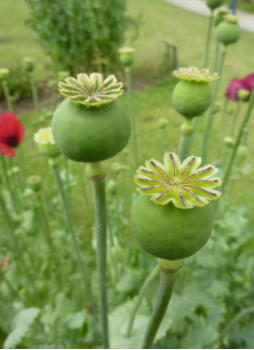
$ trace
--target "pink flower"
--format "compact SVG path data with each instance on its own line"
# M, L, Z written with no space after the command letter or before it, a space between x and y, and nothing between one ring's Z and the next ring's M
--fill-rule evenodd
M246 87L243 82L244 81L237 78L234 78L228 85L227 89L226 94L228 98L229 99L234 101L238 101L238 97L237 96L238 90L242 89L246 89Z
M251 92L253 88L254 84L254 73L251 74L247 76L243 79L242 80L243 83L245 87L245 89L249 90Z

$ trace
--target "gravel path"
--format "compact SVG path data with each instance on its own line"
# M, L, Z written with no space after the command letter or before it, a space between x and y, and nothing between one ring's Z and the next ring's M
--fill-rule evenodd
M162 0L178 7L180 7L192 12L194 12L204 16L208 16L210 11L205 2L200 0ZM236 15L241 18L239 22L241 29L251 33L254 34L254 14L248 13L238 10L237 11ZM254 41L253 44L254 46Z

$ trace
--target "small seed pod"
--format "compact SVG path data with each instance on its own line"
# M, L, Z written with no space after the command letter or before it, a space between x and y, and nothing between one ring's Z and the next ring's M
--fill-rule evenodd
M214 24L216 27L224 20L224 16L230 13L231 12L227 9L223 8L219 9L218 9L214 18Z
M118 187L117 182L113 180L110 180L107 185L107 193L108 191L109 195L114 196L116 195Z
M27 180L28 185L31 187L34 192L37 192L41 190L42 185L42 181L40 176L34 175L32 176L30 176Z
M213 105L213 109L212 113L215 114L217 114L220 110L220 106L218 103Z
M177 112L187 118L193 118L202 115L209 107L211 103L212 95L211 89L208 83L215 80L219 78L216 73L210 73L208 69L199 70L195 67L187 68L180 68L180 70L173 72L173 75L181 79L177 84L173 92L172 99L173 105Z
M136 50L134 48L130 47L126 47L118 50L118 51L120 55L120 61L124 66L128 67L132 65L134 61L134 54Z
M103 81L101 74L94 73L89 76L85 74L79 74L76 79L70 77L65 79L65 83L59 83L59 90L67 99L60 104L53 115L52 125L52 129L55 141L58 147L67 158L80 162L98 162L112 157L121 151L126 145L129 139L131 130L130 122L125 110L120 101L116 99L123 92L122 87L122 83L117 83L116 78L112 75Z
M30 57L25 57L24 60L24 67L27 73L31 73L34 69L34 58Z
M136 189L142 194L135 203L132 211L131 220L131 230L134 237L140 247L155 257L170 260L180 260L188 257L192 255L204 246L210 236L213 227L214 207L208 200L214 200L220 197L220 193L213 188L221 185L221 178L208 178L218 171L214 166L210 165L197 169L201 162L201 158L191 156L180 163L178 156L174 153L165 153L164 160L164 165L153 159L146 162L146 167L139 167L135 176L135 181L140 187Z
M248 155L248 149L246 145L240 145L237 150L236 156L239 161L242 161L246 159Z
M212 10L213 10L219 7L223 4L224 0L206 0L206 3L208 7Z
M237 98L242 101L246 101L248 100L250 95L250 91L245 89L242 89L238 90L237 94Z
M224 144L230 148L232 149L233 148L235 144L235 140L231 137L225 137L224 140Z
M53 158L58 157L61 153L57 146L53 137L52 131L51 127L50 127L43 129L39 129L37 133L34 136L34 140L37 144L41 152L45 155L51 158Z
M232 115L235 111L233 107L228 107L226 113L230 115Z
M10 73L10 71L8 69L4 68L0 68L0 82L2 82L6 81Z
M217 40L227 46L227 45L232 44L238 41L241 35L241 30L238 24L238 20L239 20L236 16L230 15L226 15L225 17L224 15L224 20L217 26L216 30L216 34Z
M160 118L158 122L158 125L159 129L163 130L167 127L168 123L168 119L164 118Z

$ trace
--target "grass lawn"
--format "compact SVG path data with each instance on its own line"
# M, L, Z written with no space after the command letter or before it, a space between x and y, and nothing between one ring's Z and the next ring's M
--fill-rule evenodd
M165 48L158 37L166 37L173 41L178 47L181 66L189 66L194 65L198 67L202 65L207 23L207 18L183 10L158 0L128 0L128 13L134 15L143 8L143 24L140 31L140 35L136 43L137 52L134 67L134 72L149 78L153 76L160 65ZM134 96L139 150L139 164L152 157L158 158L158 141L159 133L157 125L159 117L167 117L170 123L164 134L164 151L178 151L179 129L183 120L172 107L171 96L175 80L164 79L157 82L154 88L137 92ZM33 40L30 30L24 23L29 18L29 9L25 1L0 0L1 15L0 48L3 53L0 58L0 67L11 67L15 62L19 62L25 56L34 56L39 60L43 55L39 45ZM229 47L225 63L218 100L222 104L223 95L228 82L236 76L241 78L254 71L253 62L254 49L253 47L254 37L249 33L243 31L241 39L236 45ZM46 160L31 143L34 133L39 127L32 125L33 113L20 116L26 127L26 137L24 147L27 157L27 167L29 175L38 174L45 175L49 172ZM237 204L241 203L249 205L250 213L254 211L254 203L251 191L254 171L249 174L234 180L234 191L231 195L231 204ZM208 161L213 161L216 155L220 128L220 115L216 114L212 131L211 150ZM77 224L81 224L84 219L81 203L79 185L72 190L75 198L75 216ZM193 150L193 154L200 155L201 151L205 121L205 117L201 119ZM127 164L134 168L134 163L132 154L132 139L127 146L129 154L120 153L114 160ZM119 176L120 182L119 192L135 187L131 177L127 174ZM249 127L249 160L253 160L254 146L250 141L253 136L254 125L253 114ZM213 67L213 39L208 63ZM37 71L37 78L41 79L44 73L38 64ZM71 170L77 174L76 164L71 162ZM128 108L127 95L120 97ZM51 120L47 120L41 127L49 125ZM87 189L91 195L90 186L87 180ZM254 224L254 217L250 215L251 223ZM229 187L229 194L233 187ZM232 102L233 107L237 105Z

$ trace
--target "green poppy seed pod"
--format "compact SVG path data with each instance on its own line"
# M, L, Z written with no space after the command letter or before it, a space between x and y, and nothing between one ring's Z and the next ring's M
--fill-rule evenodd
M180 70L173 72L173 75L181 79L177 84L173 92L172 99L173 105L177 112L184 116L186 118L193 118L202 115L209 107L211 103L212 97L212 92L208 82L213 81L219 78L216 73L210 73L208 69L199 70L195 67L191 67L189 68L180 68Z
M246 145L240 145L237 150L236 156L238 161L242 161L246 159L248 155L248 149Z
M40 176L34 175L32 176L30 176L27 180L28 185L31 187L34 192L37 192L41 190L42 184L42 180Z
M164 160L164 165L154 159L146 162L146 167L139 167L134 179L137 185L140 186L137 190L141 195L135 203L131 215L131 230L135 239L142 249L154 256L161 259L171 260L171 261L184 259L194 254L205 245L211 234L213 226L214 212L214 206L208 200L214 200L220 197L220 193L212 188L221 186L221 178L208 178L218 171L213 165L210 165L197 169L201 162L201 158L190 156L181 163L178 157L174 152L165 153Z
M117 193L118 186L116 181L112 180L110 180L107 185L107 191L110 196L114 197Z
M223 4L224 0L206 0L206 3L208 7L212 10L213 10L219 7Z
M168 119L164 118L160 118L158 122L158 125L159 129L163 130L167 127L168 123Z
M240 89L239 91L238 89L237 95L238 99L244 101L248 100L248 99L250 95L250 94L249 90L244 89Z
M24 63L24 67L27 73L31 73L34 70L35 66L34 62L34 58L30 57L25 57L23 61Z
M224 140L224 144L230 148L232 149L233 148L235 144L235 140L231 137L225 137Z
M10 73L9 69L4 68L0 68L0 82L2 82L6 81Z
M85 74L79 74L76 79L70 77L65 79L65 83L59 83L59 90L67 99L60 104L53 115L52 125L52 129L55 141L58 147L67 158L80 162L99 162L112 157L121 151L126 145L129 139L131 130L130 121L124 107L120 101L116 99L123 92L122 87L122 83L117 83L116 78L112 75L103 81L101 74L94 73L89 76Z
M41 152L48 157L53 158L58 157L61 153L57 146L53 137L51 126L47 128L37 130L39 131L34 135L34 140L37 144Z
M217 27L220 23L221 22L224 20L224 16L230 13L231 12L227 9L221 8L223 9L218 9L215 16L214 17L214 25Z
M216 34L217 40L227 46L227 45L232 44L238 41L241 35L241 30L239 26L238 21L239 20L236 16L230 15L226 15L225 17L224 15L224 20L217 26L216 30Z
M124 66L129 67L133 64L134 60L134 54L136 50L134 48L130 47L126 47L118 50L118 51L120 55L120 61Z

